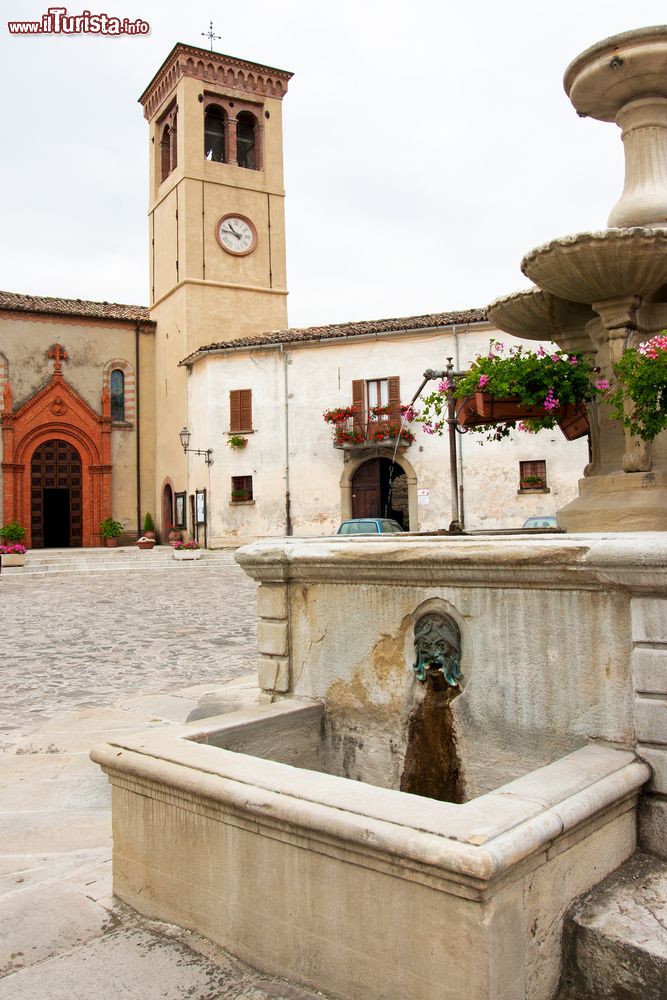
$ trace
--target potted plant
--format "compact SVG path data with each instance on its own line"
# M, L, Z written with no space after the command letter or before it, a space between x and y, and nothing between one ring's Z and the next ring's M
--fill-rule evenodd
M143 525L143 537L150 540L151 538L155 543L157 540L157 533L155 529L155 525L151 514L148 511L145 515Z
M173 556L175 560L182 561L195 560L200 559L202 555L202 551L198 543L194 538L186 542L178 541L173 544Z
M613 367L617 382L616 388L610 388L609 399L614 417L622 422L625 428L645 441L651 441L661 432L667 428L667 332L663 332L633 349L628 349Z
M250 490L241 488L236 488L231 490L231 496L232 502L243 502L251 500Z
M113 547L118 545L118 538L122 533L123 529L121 524L109 517L100 522L100 531L107 547Z
M237 434L233 434L228 437L227 441L227 445L233 449L240 450L244 449L247 445L248 441L247 437Z
M366 435L362 429L356 428L349 429L341 424L335 426L333 439L335 447L342 447L346 445L354 445L364 443L366 439Z
M560 351L550 354L541 347L535 352L518 345L505 350L505 344L492 340L488 354L477 356L468 371L454 380L456 418L460 425L472 430L485 432L490 439L498 440L508 435L513 427L532 432L560 425L567 438L573 439L589 432L585 404L604 390L594 370L582 355L569 355ZM446 423L449 384L441 381L437 390L425 399L425 409L419 418L427 433L443 434Z
M544 489L544 482L542 478L543 477L532 475L521 476L520 485L520 489Z
M182 539L182 530L176 529L173 525L169 525L167 529L168 535L168 539L169 545L173 547L176 542L180 542Z
M13 544L0 545L0 565L4 567L16 566L19 567L25 565L27 548L21 543L11 543Z
M136 543L137 547L142 550L151 550L155 547L156 542L155 538L150 538L145 536L141 536Z
M22 543L25 537L25 529L15 520L8 523L0 528L0 536L6 545Z
M357 408L352 405L348 406L337 407L324 411L323 418L326 422L338 424L343 422L357 413Z

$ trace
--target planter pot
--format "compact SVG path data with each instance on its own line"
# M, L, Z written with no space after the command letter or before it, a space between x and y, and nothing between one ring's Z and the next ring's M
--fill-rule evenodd
M558 418L559 426L565 437L569 440L575 440L589 434L590 427L585 403L578 404L569 404L564 408L563 415Z
M139 549L146 550L152 550L155 545L155 540L146 537L138 540L136 544Z
M142 532L142 537L157 542L157 531L148 531Z
M200 559L202 555L202 549L182 549L173 551L173 558L179 561L188 561Z
M117 537L112 538L105 538L104 543L106 547L117 547L119 543Z
M173 529L168 532L168 540L170 545L177 541L182 541L182 532L179 530Z
M26 554L20 554L12 553L0 556L2 567L20 567L25 565L26 559Z

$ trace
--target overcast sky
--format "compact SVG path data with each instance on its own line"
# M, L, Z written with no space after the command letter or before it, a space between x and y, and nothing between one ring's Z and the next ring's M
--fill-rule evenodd
M622 144L617 126L578 118L562 89L566 65L586 47L615 33L666 21L664 2L649 0L560 0L556 3L428 0L339 0L335 4L303 0L256 0L226 4L145 0L67 5L70 15L86 10L150 22L150 34L138 37L10 36L6 20L41 19L49 0L5 0L0 57L3 102L1 288L13 292L148 304L147 223L147 124L136 100L176 42L209 46L203 35L213 17L219 51L295 72L284 105L289 322L295 326L409 315L482 306L498 296L528 285L519 268L521 257L535 246L566 233L602 228L623 184Z

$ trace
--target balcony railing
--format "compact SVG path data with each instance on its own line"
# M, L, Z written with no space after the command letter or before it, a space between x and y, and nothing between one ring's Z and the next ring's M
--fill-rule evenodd
M361 449L365 447L384 445L394 446L398 439L399 447L408 447L414 440L414 434L406 424L402 424L400 416L396 417L389 414L373 415L364 422L355 417L350 417L334 424L333 442L334 448L345 449Z

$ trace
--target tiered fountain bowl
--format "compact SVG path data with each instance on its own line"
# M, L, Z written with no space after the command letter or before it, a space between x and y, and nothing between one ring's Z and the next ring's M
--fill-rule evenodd
M520 264L523 272L538 287L498 299L489 308L489 317L500 329L523 338L551 340L567 351L579 351L593 356L602 376L613 379L613 367L624 351L667 327L667 26L657 26L616 35L588 49L570 64L563 79L566 91L579 115L614 122L621 128L625 154L625 187L609 218L607 229L561 237L529 252ZM578 499L558 513L559 524L573 530L667 530L667 443L663 434L651 446L626 434L605 405L592 405L592 459L580 483Z

